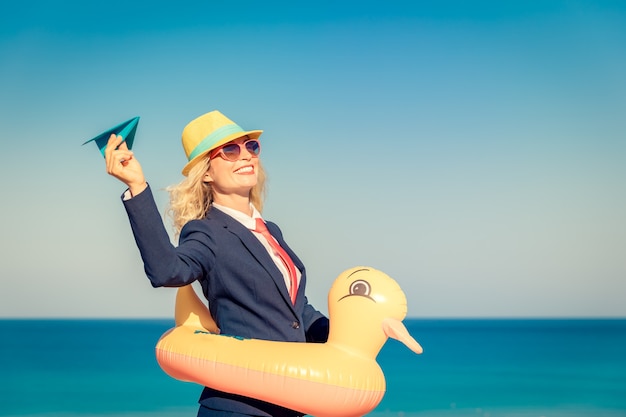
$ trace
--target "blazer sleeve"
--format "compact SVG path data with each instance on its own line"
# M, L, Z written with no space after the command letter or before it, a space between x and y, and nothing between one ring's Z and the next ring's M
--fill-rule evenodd
M175 287L189 284L203 276L214 258L215 245L210 236L205 233L200 233L191 226L185 227L181 233L181 243L184 239L185 244L175 247L171 242L157 207L150 186L146 190L130 199L123 201L130 223L133 234L144 264L144 269L153 287Z
M305 333L307 342L319 343L323 343L327 341L329 333L329 319L322 315L310 325L307 329Z

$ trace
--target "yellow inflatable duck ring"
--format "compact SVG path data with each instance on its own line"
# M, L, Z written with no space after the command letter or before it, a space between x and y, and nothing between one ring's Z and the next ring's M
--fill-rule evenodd
M422 353L422 347L408 332L402 322L407 312L406 296L396 281L384 273L369 267L355 267L340 274L333 284L328 296L330 332L327 343L308 343L280 342L239 338L216 334L218 330L207 309L190 286L178 289L176 304L176 327L165 333L156 346L157 361L163 370L174 378L207 386L227 392L255 398L319 417L343 417L362 416L373 410L383 398L386 389L384 374L375 359L388 337L399 340L416 353Z

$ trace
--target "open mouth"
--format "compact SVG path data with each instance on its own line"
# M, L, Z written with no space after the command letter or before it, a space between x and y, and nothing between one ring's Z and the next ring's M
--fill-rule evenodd
M239 174L250 174L254 173L254 167L250 165L246 166L244 166L234 171L234 173Z

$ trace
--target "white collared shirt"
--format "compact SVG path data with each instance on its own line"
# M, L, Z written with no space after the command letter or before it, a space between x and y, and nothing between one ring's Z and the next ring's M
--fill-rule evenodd
M289 290L291 285L290 281L289 272L278 254L276 253L267 240L261 233L255 231L257 217L262 219L261 215L251 202L250 206L253 213L251 217L240 211L221 205L212 202L212 206L227 214L247 228L253 233L265 248L276 265L282 274L287 287ZM301 274L298 268L296 268L297 279L299 284Z

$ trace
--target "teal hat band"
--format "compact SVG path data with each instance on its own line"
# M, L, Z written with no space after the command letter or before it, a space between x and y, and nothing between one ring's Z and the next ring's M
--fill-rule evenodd
M188 160L190 161L199 155L205 152L214 148L220 141L229 136L238 133L244 133L245 131L239 126L235 124L229 124L221 127L215 130L210 134L203 139L193 150L188 156Z

